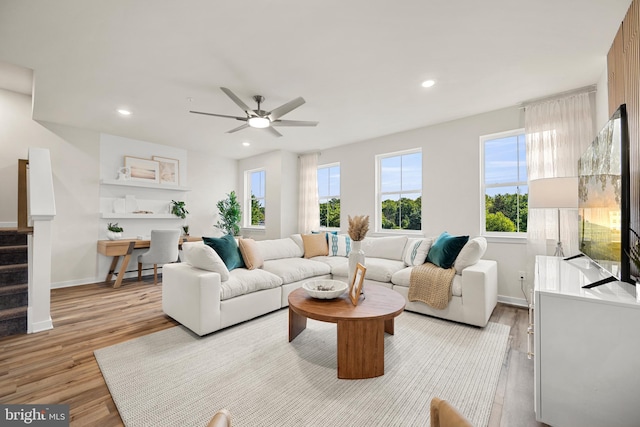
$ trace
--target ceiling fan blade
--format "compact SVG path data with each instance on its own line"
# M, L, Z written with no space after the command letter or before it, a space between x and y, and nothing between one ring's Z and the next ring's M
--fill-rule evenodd
M245 117L241 117L226 115L219 114L213 113L202 112L196 111L188 111L191 113L206 115L219 117L236 119L237 120L241 120L245 121L248 119Z
M223 87L219 88L230 98L244 111L251 116L255 116L257 114L248 106L238 97L230 90L227 88Z
M276 108L269 113L268 116L272 122L296 108L297 108L305 103L305 101L301 96L295 99Z
M228 131L225 133L233 133L238 131L249 127L250 126L246 123L242 125Z
M276 120L271 123L272 126L317 126L319 122L313 121L308 121L286 120Z
M277 137L282 137L282 134L277 131L277 130L270 126L271 127L264 128L265 130L270 132L273 135Z

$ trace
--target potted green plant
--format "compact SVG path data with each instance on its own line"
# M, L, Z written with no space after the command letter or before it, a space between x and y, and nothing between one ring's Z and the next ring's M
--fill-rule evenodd
M186 208L185 203L184 201L178 201L172 200L171 211L171 213L178 217L182 219L185 219L187 214L189 214L189 212Z
M118 225L118 223L112 224L113 223L108 223L107 230L107 238L110 240L117 240L121 238L122 236L123 228Z
M184 235L188 236L189 234L189 225L184 225L183 224L182 229L184 233Z
M219 211L219 219L216 226L228 234L235 236L239 235L240 230L241 212L241 207L237 200L237 197L235 191L231 191L227 196L227 198L217 202L217 207Z

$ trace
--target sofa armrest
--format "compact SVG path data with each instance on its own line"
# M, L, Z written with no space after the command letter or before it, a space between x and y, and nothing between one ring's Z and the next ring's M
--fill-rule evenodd
M475 264L466 268L462 272L462 303L465 308L465 322L484 327L487 323L497 303L497 262L492 260L485 260L481 259Z
M164 313L171 317L197 334L201 336L220 329L220 299L221 279L219 273L199 269L184 263L167 264L163 267L162 294L162 306Z

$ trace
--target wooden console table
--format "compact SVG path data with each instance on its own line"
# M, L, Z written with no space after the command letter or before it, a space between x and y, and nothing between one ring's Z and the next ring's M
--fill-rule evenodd
M132 239L121 239L119 240L99 240L97 245L98 253L107 256L113 257L105 282L110 282L112 278L119 260L121 256L124 256L123 260L114 283L113 287L118 288L121 286L125 271L134 249L142 249L150 247L150 240ZM179 245L186 241L201 241L201 237L185 236L180 237Z

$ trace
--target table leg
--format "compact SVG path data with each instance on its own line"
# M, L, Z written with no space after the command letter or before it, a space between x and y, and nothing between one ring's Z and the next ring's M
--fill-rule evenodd
M384 329L385 332L389 334L394 335L394 318L390 318L392 319L385 320Z
M306 327L307 323L307 318L295 312L289 307L288 312L289 310L289 342L293 341Z
M106 277L105 282L110 282L111 280L119 259L121 257L118 255L114 256L113 255L113 260L112 260L110 268Z
M345 379L360 379L377 377L384 375L384 343L385 321L381 319L362 319L360 320L346 320L338 321L337 328L337 340L338 378Z
M119 288L121 285L132 253L136 242L131 241L129 244L127 252L124 256L118 275L115 282L113 286L115 288Z

